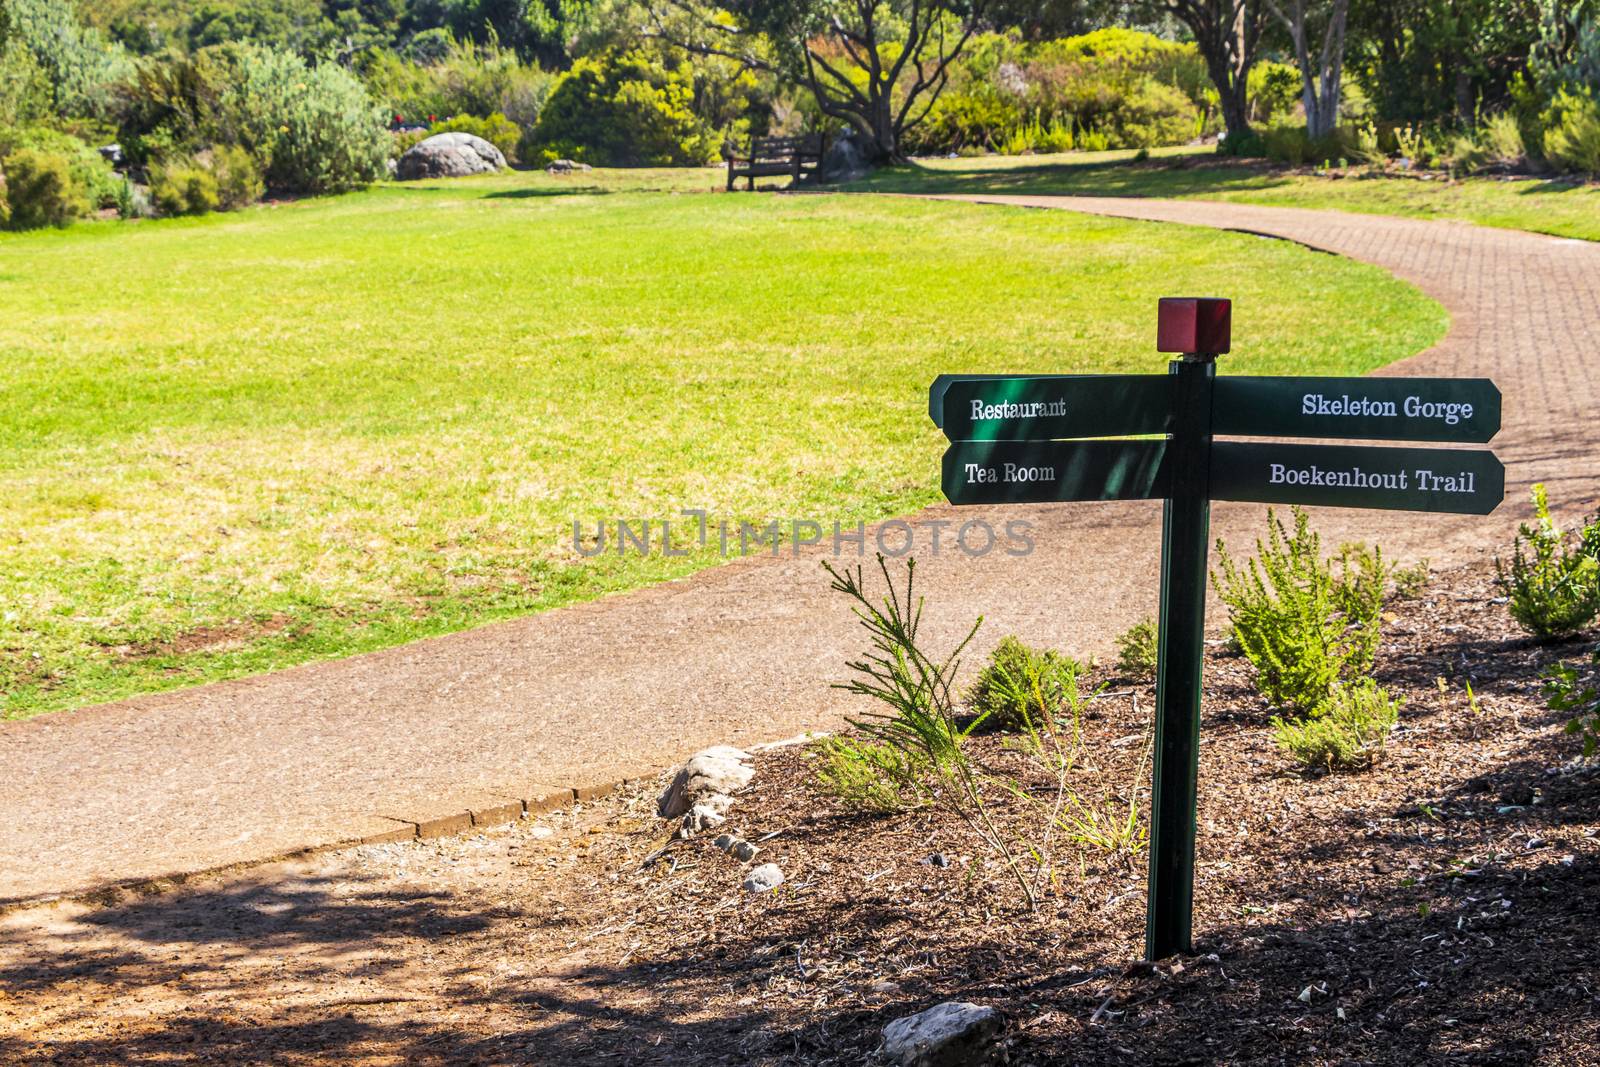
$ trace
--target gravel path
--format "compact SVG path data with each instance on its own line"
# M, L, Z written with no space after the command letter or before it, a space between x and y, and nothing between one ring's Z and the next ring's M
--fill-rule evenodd
M523 804L556 804L579 790L655 769L706 743L751 743L833 725L847 708L844 695L828 687L860 644L843 603L828 591L816 555L745 560L653 588L369 655L0 726L0 904L272 858L298 849L502 821ZM1489 519L1332 510L1316 516L1326 542L1377 538L1394 557L1458 561L1488 553L1510 538L1531 481L1545 480L1556 500L1594 504L1600 447L1592 413L1600 399L1600 376L1585 370L1600 349L1600 245L1456 224L1213 203L998 196L965 198L1239 229L1278 236L1375 263L1417 284L1451 311L1452 329L1440 346L1384 369L1388 375L1490 375L1505 393L1504 427L1493 446L1508 466L1508 504ZM981 652L1006 632L1087 655L1109 651L1113 636L1155 608L1160 505L1137 503L1010 508L986 515L998 527L1018 517L1034 521L1037 550L1029 557L959 555L929 556L930 527L918 529L919 579L930 605L925 632L938 641L985 613ZM1259 505L1217 505L1214 532L1247 543L1261 527ZM981 509L931 508L911 522L985 517Z

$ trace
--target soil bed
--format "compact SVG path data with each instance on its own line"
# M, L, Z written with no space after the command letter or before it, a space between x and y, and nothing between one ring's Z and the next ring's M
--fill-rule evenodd
M1305 778L1272 745L1267 711L1248 685L1248 665L1217 645L1209 658L1202 744L1195 957L1143 966L1144 857L1067 844L1038 914L1026 914L1008 874L958 822L929 810L888 817L849 813L811 784L816 760L801 746L765 751L728 824L784 869L786 884L758 897L738 889L746 869L700 835L640 867L669 837L652 810L659 783L484 835L335 852L150 893L22 910L0 917L0 1063L138 1063L175 1062L853 1064L870 1062L886 1022L950 998L994 1005L1009 1020L1003 1052L1011 1063L1600 1063L1600 987L1593 962L1600 925L1600 772L1573 761L1578 748L1539 698L1539 671L1586 643L1537 648L1514 629L1483 565L1438 574L1421 598L1392 604L1376 676L1407 701L1384 760L1361 774ZM1084 723L1087 754L1072 783L1082 797L1147 802L1150 692L1100 674L1110 685ZM977 741L979 758L999 765L1018 758L1001 737Z

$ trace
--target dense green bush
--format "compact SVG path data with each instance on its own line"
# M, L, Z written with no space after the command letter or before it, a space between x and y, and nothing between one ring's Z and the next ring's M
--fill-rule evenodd
M35 125L0 130L0 158L26 148L66 159L75 187L81 191L91 208L115 206L122 182L97 149L70 134L48 127Z
M1557 95L1545 117L1545 128L1543 138L1543 154L1552 166L1565 172L1600 176L1600 101L1593 96L1564 90Z
M359 81L345 69L329 63L309 67L295 55L249 46L240 51L239 81L222 95L222 111L237 123L241 144L263 161L266 183L273 188L296 193L326 193L355 187L379 179L385 174L389 138L381 109L372 105Z
M1010 730L1024 729L1029 724L1037 730L1047 730L1063 709L1075 709L1081 699L1076 678L1081 669L1079 664L1055 651L1034 649L1014 636L1005 636L996 646L966 695L970 707L978 716L979 728Z
M10 228L29 229L51 226L65 226L90 212L90 205L82 189L73 178L70 160L65 156L24 147L11 153L0 162L5 178Z
M150 198L157 211L163 216L203 215L215 210L219 204L217 180L207 171L193 162L157 165L150 168Z
M417 124L428 124L459 115L502 115L525 131L536 123L556 77L534 65L523 63L512 50L491 44L451 43L438 58L431 61L414 56L411 62L387 51L375 51L365 56L359 73L370 94L385 110L386 116Z
M512 163L518 160L517 150L523 131L503 114L495 113L484 117L460 115L448 120L435 123L427 131L428 136L448 132L462 132L477 136L495 145Z
M1334 686L1318 716L1304 720L1273 719L1276 742L1283 751L1308 770L1353 770L1370 765L1379 757L1398 718L1400 701L1393 699L1370 678Z
M81 24L72 4L58 0L4 0L12 44L27 50L31 58L30 67L42 73L50 114L58 118L104 115L112 100L111 88L128 73L130 61L121 47L111 43L97 30Z
M1254 669L1257 689L1274 708L1304 716L1320 713L1338 682L1359 677L1372 667L1379 641L1383 593L1388 573L1380 552L1355 545L1344 545L1338 557L1339 573L1321 554L1319 536L1310 530L1307 513L1295 507L1293 535L1269 509L1267 542L1257 541L1257 557L1240 569L1219 539L1217 546L1219 565L1212 575L1213 586L1229 611L1232 634Z
M31 50L18 39L0 42L0 127L22 125L39 122L53 115L53 98L48 73L36 60Z
M693 80L688 64L670 68L637 52L580 60L560 77L520 154L525 161L540 163L563 157L601 164L705 165L716 157L723 136L703 122L693 111Z
M1537 483L1531 490L1537 524L1521 524L1514 542L1509 572L1500 559L1496 559L1497 581L1507 596L1509 612L1524 630L1541 640L1556 640L1580 632L1593 622L1600 611L1600 517L1576 538L1556 526L1550 514L1545 486Z
M1260 61L1251 68L1248 81L1248 97L1252 122L1261 125L1271 124L1276 120L1290 118L1302 99L1302 80L1298 68L1290 64L1270 61Z
M211 149L238 146L250 154L270 187L293 193L321 193L350 188L383 177L390 139L380 111L368 100L361 84L347 71L333 64L310 65L294 54L255 45L237 43L202 50L187 56L157 56L142 61L122 92L120 138L130 159L139 164L199 155Z
M1009 152L1156 146L1189 142L1203 131L1215 97L1193 45L1169 42L1149 34L1123 29L1105 29L1081 36L1041 42L1025 42L1013 35L987 34L974 39L955 68L949 88L938 99L924 122L907 132L906 145L909 151L927 154L974 149Z
M223 210L236 210L259 200L265 192L265 184L256 160L240 146L222 146L212 150L206 163L206 168L216 182L219 207Z

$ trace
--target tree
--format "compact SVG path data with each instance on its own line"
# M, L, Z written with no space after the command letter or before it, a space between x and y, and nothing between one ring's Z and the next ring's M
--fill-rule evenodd
M1154 0L1153 11L1175 18L1191 32L1217 93L1226 129L1225 150L1237 152L1252 141L1248 109L1248 86L1250 70L1256 60L1266 16L1260 0Z
M1317 3L1317 10L1308 15L1307 0L1291 0L1287 11L1275 0L1264 0L1265 4L1288 31L1302 78L1302 91L1308 134L1314 140L1334 132L1338 122L1349 0L1329 0ZM1309 43L1311 22L1322 21L1322 43L1314 66Z
M948 81L949 68L982 20L986 0L652 0L656 35L694 53L734 58L749 68L789 77L807 87L824 115L847 125L856 133L868 163L902 162L904 133L925 118Z
M1377 113L1391 120L1412 123L1452 119L1470 126L1480 111L1504 107L1512 102L1514 84L1529 71L1529 57L1540 37L1542 0L1350 0L1347 59L1350 73L1367 93Z

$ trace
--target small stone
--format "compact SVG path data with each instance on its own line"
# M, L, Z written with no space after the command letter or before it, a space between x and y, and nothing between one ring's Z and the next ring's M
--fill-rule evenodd
M549 826L537 825L530 829L531 836L537 839L547 839L553 836L554 831Z
M776 888L784 882L784 875L780 868L774 863L766 863L751 870L742 883L742 887L745 891L753 893L764 893Z
M890 1061L906 1067L962 1067L983 1062L989 1058L991 1048L1003 1025L999 1014L992 1008L966 1002L952 1001L939 1004L923 1012L892 1021L883 1030L883 1052Z
M661 818L676 818L687 813L697 806L708 806L719 816L732 801L728 795L748 785L754 774L753 768L748 765L751 758L748 752L728 746L714 746L693 755L678 771L672 782L659 798L658 811Z
M722 834L714 839L713 844L716 848L728 852L739 839L730 834Z
M741 862L748 862L754 859L760 850L754 845L747 841L740 840L735 842L728 850L733 857Z
M941 852L935 852L918 862L922 865L943 868L947 868L951 865L949 858Z

